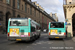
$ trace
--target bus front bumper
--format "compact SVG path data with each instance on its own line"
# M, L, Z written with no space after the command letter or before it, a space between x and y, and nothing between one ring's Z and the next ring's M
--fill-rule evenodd
M49 38L66 38L66 36L62 36L54 35L49 35Z
M10 41L30 41L31 39L31 37L8 37L7 39Z

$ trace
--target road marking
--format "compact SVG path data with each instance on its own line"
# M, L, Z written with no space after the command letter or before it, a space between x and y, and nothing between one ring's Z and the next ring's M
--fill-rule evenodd
M32 45L38 45L34 43L33 43Z
M45 44L52 44L54 42L46 41L39 41L37 42L32 44L32 45L36 45Z
M43 44L39 42L39 43L36 44Z
M47 44L51 44L53 43L49 43Z
M41 47L44 48L48 48L46 47Z

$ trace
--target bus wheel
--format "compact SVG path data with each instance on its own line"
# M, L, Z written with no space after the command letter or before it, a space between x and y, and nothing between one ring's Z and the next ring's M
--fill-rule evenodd
M48 39L51 40L51 38Z
M34 37L34 42L36 39L36 34Z
M40 38L40 34L39 33L38 38Z

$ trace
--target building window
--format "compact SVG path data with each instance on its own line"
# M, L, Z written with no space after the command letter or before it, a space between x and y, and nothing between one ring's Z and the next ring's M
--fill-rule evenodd
M40 11L39 13L39 19L40 17Z
M17 0L17 8L20 9L20 0Z
M9 4L10 4L10 0L6 0L6 3Z
M31 26L31 32L35 32L35 30L36 28Z
M36 21L36 20L35 19L35 21Z
M22 11L23 9L23 4L22 6Z
M3 19L3 14L4 13L0 12L0 21L4 20Z
M29 12L29 7L28 9L28 14Z
M30 5L30 13L32 16L32 7Z
M17 15L17 18L20 18L20 15Z
M34 13L36 17L36 10L34 10Z
M13 0L13 7L15 7L15 0Z
M71 4L71 2L68 3Z
M27 12L27 4L25 2L25 12Z

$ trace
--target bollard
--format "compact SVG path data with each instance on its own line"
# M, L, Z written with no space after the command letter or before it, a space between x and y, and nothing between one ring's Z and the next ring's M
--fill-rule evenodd
M68 33L68 37L70 38L71 37L71 33Z

